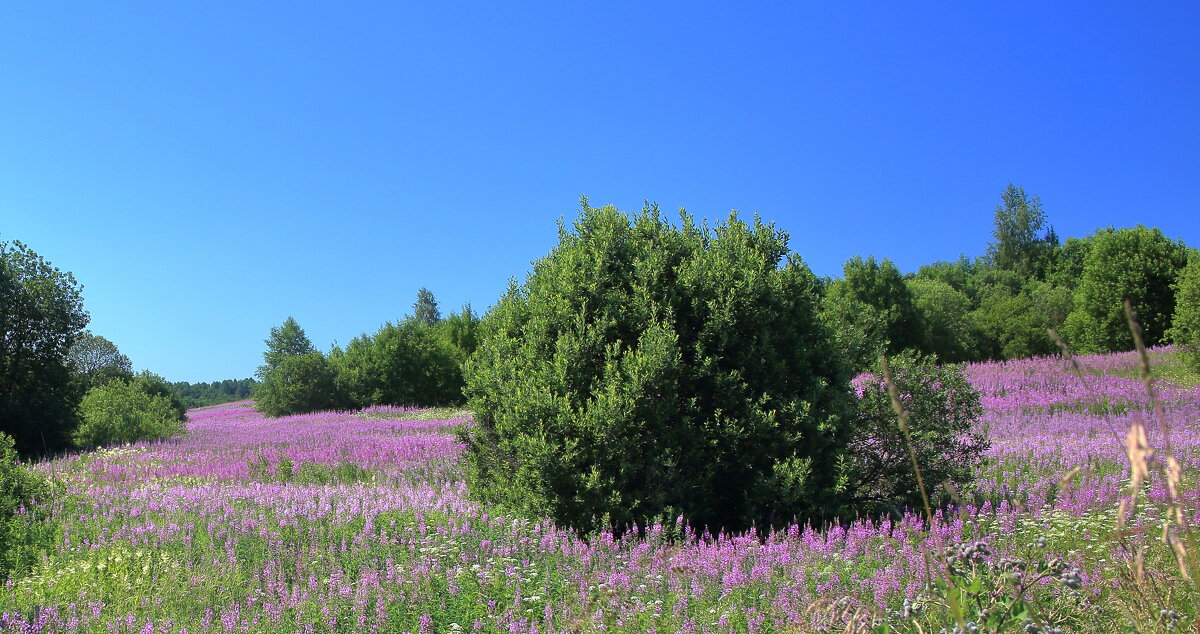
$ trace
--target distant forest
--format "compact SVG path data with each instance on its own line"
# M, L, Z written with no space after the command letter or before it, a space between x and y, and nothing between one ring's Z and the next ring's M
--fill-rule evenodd
M191 383L187 382L173 382L169 385L181 402L188 408L207 406L237 401L251 398L252 390L256 382L252 377L238 380L228 379L220 381Z

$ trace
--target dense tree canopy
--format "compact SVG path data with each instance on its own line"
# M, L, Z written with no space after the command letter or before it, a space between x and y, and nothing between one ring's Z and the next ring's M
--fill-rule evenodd
M84 310L79 286L71 274L60 271L20 242L0 242L0 431L13 437L16 450L25 455L57 451L69 446L76 419L75 409L82 395L81 387L72 381L68 358L71 346L88 322L89 316Z
M133 377L132 365L128 357L121 353L115 344L103 337L85 330L73 343L68 353L70 367L87 386L103 385L113 380L127 380Z
M971 303L966 294L956 289L948 283L928 278L917 278L907 281L916 308L923 317L922 322L926 329L926 350L942 361L953 363L976 360L980 357L977 328L971 317Z
M1031 295L1023 289L1012 291L1001 286L994 286L983 293L979 302L979 306L973 315L976 326L984 336L983 344L984 356L995 359L1020 358L1054 353L1057 349L1055 343L1049 335L1047 323L1038 310Z
M333 368L324 355L316 350L307 353L282 357L274 368L265 373L254 389L256 408L266 416L275 417L337 408L341 406Z
M459 402L462 396L462 375L456 349L438 334L437 327L413 317L396 324L387 323L372 336L363 335L352 340L343 353L334 362L339 386L351 405L359 407L370 405L422 406L444 405Z

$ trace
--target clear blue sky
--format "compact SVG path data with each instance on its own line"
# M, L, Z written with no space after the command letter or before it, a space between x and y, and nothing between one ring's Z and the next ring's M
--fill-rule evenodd
M93 331L114 340L136 365L175 380L214 380L252 375L270 327L293 315L322 349L409 313L417 288L427 285L447 311L467 301L482 310L556 242L555 220L575 216L579 194L631 210L647 199L710 219L755 211L791 233L793 247L820 275L837 275L844 260L856 254L891 257L902 270L985 250L999 193L1011 181L1038 195L1060 236L1080 236L1106 225L1157 225L1169 236L1200 246L1200 4L1179 3L733 3L443 3L262 3L205 1L150 4L7 2L0 20L0 239L19 239L82 282Z

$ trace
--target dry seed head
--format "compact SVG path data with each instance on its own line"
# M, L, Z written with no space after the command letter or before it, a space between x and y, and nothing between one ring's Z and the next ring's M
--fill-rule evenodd
M1130 498L1122 498L1119 506L1116 526L1117 532L1124 528L1129 509Z
M1169 496L1178 515L1178 523L1182 524L1183 520L1182 507L1177 503L1180 498L1179 490L1181 481L1181 468L1174 456L1168 456L1166 471Z
M1061 478L1058 484L1058 493L1060 496L1065 493L1071 482L1082 470L1081 466L1076 466Z
M1142 483L1149 477L1148 466L1148 461L1154 451L1148 445L1144 427L1141 423L1133 422L1126 438L1127 453L1131 468L1131 487L1135 500Z

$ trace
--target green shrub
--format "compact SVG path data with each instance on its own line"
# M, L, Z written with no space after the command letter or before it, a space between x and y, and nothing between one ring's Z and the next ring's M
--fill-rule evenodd
M57 523L42 503L51 497L51 486L47 480L20 463L12 437L0 432L0 577L14 577L29 569L55 540L58 528Z
M187 408L176 392L163 377L148 371L143 371L133 376L130 382L136 387L148 395L153 397L157 396L167 399L178 420L182 422L187 420Z
M269 417L275 417L340 408L342 404L336 384L334 371L330 362L319 352L313 352L281 357L271 369L261 374L261 380L255 384L253 391L257 410Z
M630 216L612 207L590 208L585 202L572 231L560 225L559 244L533 267L523 286L515 283L483 321L480 347L466 367L467 394L477 425L463 431L469 488L476 496L529 514L542 515L582 532L608 527L620 531L680 514L695 527L736 530L786 522L796 516L821 519L840 514L839 467L847 442L848 377L826 326L817 318L819 281L797 255L788 253L786 234L757 219L747 224L735 215L712 230L682 213L682 226L673 226L652 206Z
M159 439L181 434L184 430L183 419L169 397L158 394L149 394L137 380L131 382L115 381L89 389L80 406L81 423L75 434L76 444L82 447L91 447Z
M932 359L906 354L891 359L889 366L903 406L909 415L908 424L911 440L928 491L933 495L947 483L960 489L969 484L989 445L985 435L975 431L975 422L982 413L980 397L957 366L936 364ZM854 380L858 397L850 455L853 467L850 491L857 509L871 515L881 512L920 508L922 503L906 441L900 429L890 396L877 367L874 374L863 374Z

